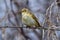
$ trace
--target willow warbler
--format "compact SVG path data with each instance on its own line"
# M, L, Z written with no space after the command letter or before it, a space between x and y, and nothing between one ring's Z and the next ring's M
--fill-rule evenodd
M37 17L36 19L35 15L30 12L29 9L25 8L24 7L21 11L22 15L22 23L23 23L28 26L30 27L34 26L35 27L41 27L39 23Z

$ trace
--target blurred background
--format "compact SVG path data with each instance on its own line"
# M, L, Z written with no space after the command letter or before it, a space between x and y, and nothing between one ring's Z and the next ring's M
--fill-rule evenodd
M49 28L54 28L59 27L60 28L60 2L59 0L0 0L0 40L60 40L60 30L59 28L59 30L49 30ZM48 28L48 30L45 30L41 28L42 29L35 28L37 29L27 28L23 27L26 25L22 24L22 15L21 14L19 15L17 14L19 11L20 10L25 7L27 8L31 10L29 11L32 11L33 14L37 17L38 21L41 25L42 26Z

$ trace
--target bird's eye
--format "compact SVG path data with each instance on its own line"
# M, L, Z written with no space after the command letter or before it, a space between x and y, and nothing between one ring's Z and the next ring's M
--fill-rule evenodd
M28 12L28 9L24 8L23 7L22 12Z
M26 12L26 10L23 11Z
M26 12L26 10L22 10L22 12Z

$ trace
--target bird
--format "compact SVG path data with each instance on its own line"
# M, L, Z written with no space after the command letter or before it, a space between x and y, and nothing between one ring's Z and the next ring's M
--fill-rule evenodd
M39 24L38 20L34 14L27 8L22 8L21 12L22 14L22 23L30 27L41 27L40 22Z

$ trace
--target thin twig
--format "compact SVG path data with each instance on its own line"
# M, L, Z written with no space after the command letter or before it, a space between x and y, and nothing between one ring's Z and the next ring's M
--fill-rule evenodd
M0 24L4 19L6 21L7 14L9 9L7 4L6 0L4 0L5 5L6 9L6 11L4 16L1 20L0 18Z
M25 27L15 26L11 27L13 26L0 26L0 28L25 28L36 29L41 29L48 30L48 28L49 27L36 27L38 28L30 27ZM49 29L50 30L60 31L60 26L55 27Z
M10 0L10 2L11 10L15 18L16 24L14 25L19 26L19 24L16 14L13 10L12 0ZM11 21L11 20L10 19L10 21Z

